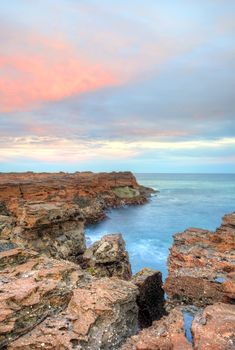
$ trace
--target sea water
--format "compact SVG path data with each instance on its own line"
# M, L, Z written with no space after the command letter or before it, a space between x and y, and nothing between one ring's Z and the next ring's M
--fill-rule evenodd
M167 259L172 242L174 234L183 231L189 227L197 227L211 230L215 230L220 225L222 216L235 210L235 174L135 174L139 183L142 185L154 188L160 191L156 196L152 197L146 205L124 207L108 211L108 218L96 225L91 226L86 229L86 235L90 243L101 238L104 234L115 233L121 233L124 237L132 266L133 274L144 267L148 267L162 271L164 279L167 274Z

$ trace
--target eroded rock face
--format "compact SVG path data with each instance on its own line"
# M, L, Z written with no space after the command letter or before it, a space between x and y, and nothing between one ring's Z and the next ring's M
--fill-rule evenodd
M174 242L168 262L169 270L169 276L166 281L164 288L169 297L173 299L200 306L211 304L218 302L233 303L235 299L235 212L224 217L221 227L214 232L198 229L189 229L184 232L174 236Z
M139 309L139 324L141 328L151 326L153 321L159 319L166 314L164 307L164 291L162 287L162 276L161 272L148 268L144 268L132 277L132 282L137 286L139 290L139 294L137 298L137 302Z
M84 274L78 266L72 263L64 261L60 261L41 256L36 252L14 248L0 253L0 328L0 347L3 346L33 328L46 317L55 312L57 313L65 308L70 301L72 288L76 287L78 282Z
M194 339L194 350L231 350L235 349L235 305L231 305L222 303L216 303L216 304L206 307L203 312L198 314L195 318L193 322L192 328L192 332Z
M134 336L127 340L125 344L119 349L124 350L192 350L192 346L188 341L185 336L184 322L182 313L179 308L174 308L168 316L164 316L160 321L154 321L151 327L143 329L138 335Z
M117 349L122 342L129 336L136 332L137 326L137 308L135 300L137 292L137 288L130 283L119 280L105 278L98 280L94 280L90 283L74 290L67 309L55 316L51 316L47 318L30 332L9 345L8 350L17 349L65 349L104 350Z
M66 173L27 173L16 173L0 174L0 200L1 206L14 213L15 207L15 202L13 199L19 200L20 199L27 202L36 202L40 201L45 203L50 202L69 202L78 205L83 213L84 217L87 222L97 222L105 216L104 209L108 207L113 207L125 204L140 204L146 202L147 196L151 194L153 190L144 188L137 183L135 178L132 173L128 172L96 173L87 172L81 173L77 172L72 174Z
M0 174L0 240L8 240L18 245L39 251L56 258L68 259L72 261L79 261L80 255L85 252L84 229L84 224L97 222L105 217L105 209L126 204L140 204L146 202L147 196L151 190L138 185L135 178L130 172L114 173L103 173L95 174L90 172L69 174L65 173L32 173L20 173Z
M120 234L107 236L85 252L87 270L82 270L79 266L67 260L80 261L85 249L83 228L85 223L98 221L104 217L106 208L129 204L140 204L145 202L152 191L138 185L134 176L130 173L95 174L91 173L60 174L35 174L31 173L19 174L0 174L0 343L0 347L8 349L110 349L117 349L126 338L136 333L138 325L138 309L136 301L138 289L133 283L114 278L116 276L127 280L131 278L131 269L124 242ZM112 278L102 278L102 276L112 276ZM94 270L94 276L89 274Z
M102 277L106 276L110 277L115 276L128 281L131 277L131 267L128 254L125 248L125 243L123 239L121 234L104 235L101 240L96 242L90 247L86 250L83 256L84 263L84 267L87 268L90 272L96 276Z
M138 320L138 310L136 302L136 298L138 291L136 286L129 282L116 279L103 278L99 279L94 278L75 264L64 260L56 260L27 249L16 248L0 252L0 348L7 346L7 349L100 349L116 349L127 337L136 333Z
M83 217L78 206L74 204L63 202L54 203L52 202L28 202L18 208L17 213L17 222L10 235L11 241L23 246L45 253L50 256L58 258L67 259L76 261L77 256L83 253L85 249L85 242L83 230L84 226L84 222Z

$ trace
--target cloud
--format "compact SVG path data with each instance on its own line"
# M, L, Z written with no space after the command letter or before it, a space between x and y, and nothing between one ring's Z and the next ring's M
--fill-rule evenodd
M108 84L114 84L115 80L111 75L100 67L80 61L74 57L67 57L68 52L64 57L58 52L58 58L50 60L51 58L36 56L1 57L0 60L0 68L8 73L0 78L0 98L1 112L7 112L33 106L38 102L53 100L54 101L70 95L92 90Z
M218 151L225 148L231 147L235 148L235 138L226 138L209 141L204 140L194 141L164 142L166 141L138 141L134 142L116 141L81 141L78 139L71 139L51 137L37 137L34 136L30 137L2 138L0 142L0 158L2 161L7 158L10 161L18 157L28 159L26 158L31 158L35 160L51 162L61 162L65 161L71 163L84 160L97 159L95 158L110 160L122 158L132 158L150 152L168 151L173 152L177 151L186 152L190 150L205 151L205 149L210 150L216 149Z
M25 0L12 0L11 5L1 2L0 39L0 150L2 164L18 164L43 163L66 167L85 164L90 168L111 165L141 168L142 162L149 169L160 162L166 170L171 165L197 163L203 167L208 163L224 164L223 158L232 167L234 145L231 140L234 135L235 94L234 64L235 50L234 1L224 0L191 2L184 0L158 2L149 0L145 4L140 0L121 0L117 2L91 0L85 1L45 0L35 3Z
M197 31L197 21L187 20L185 15L183 23L176 13L170 22L165 9L160 6L156 12L156 5L150 2L153 11L147 11L139 2L137 8L131 0L128 6L121 2L120 5L111 5L106 0L103 4L93 1L78 3L60 1L51 5L44 1L35 7L27 1L22 1L22 8L17 12L17 2L11 7L3 6L3 14L0 26L1 47L0 52L0 67L1 71L0 86L0 104L2 112L30 108L46 101L55 101L65 97L106 86L125 84L129 81L151 74L173 59L190 52L207 43L210 37L209 31L204 35ZM46 13L42 24L43 8ZM186 24L190 29L188 34L185 30ZM24 10L28 12L28 17L24 16ZM145 14L145 21L141 14L143 10ZM54 26L50 25L53 19Z
M0 81L0 108L2 112L31 108L43 101L58 100L67 96L93 90L104 86L114 84L117 80L106 68L101 65L94 62L90 62L84 57L80 57L68 43L52 38L48 38L37 35L27 35L22 33L19 37L14 32L13 41L16 49L8 48L12 45L12 41L6 44L7 48L3 45L1 46L0 59L0 68L1 72ZM16 46L19 41L26 46L25 50Z

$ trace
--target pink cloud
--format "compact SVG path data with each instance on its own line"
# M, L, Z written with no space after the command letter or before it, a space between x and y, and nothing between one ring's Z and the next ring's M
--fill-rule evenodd
M0 110L6 112L18 109L30 107L36 103L43 101L57 100L64 97L77 93L81 93L107 85L114 84L115 80L113 76L102 67L79 59L70 52L64 51L60 51L53 50L53 55L43 54L39 55L33 54L29 55L19 54L16 56L0 56L0 69L2 73L0 79Z
M20 28L18 32L5 24L1 24L1 30L7 34L0 49L0 112L8 112L21 109L27 109L46 101L58 100L64 97L115 84L117 80L111 72L102 64L98 64L93 60L89 59L83 54L76 51L71 43L59 37L46 37L38 33L30 33L26 32Z
M80 25L76 34L71 40L64 30L43 35L36 26L32 31L25 26L5 21L0 21L0 38L1 42L0 53L0 111L11 111L30 108L44 101L58 100L64 97L111 85L122 84L152 72L151 66L160 71L160 66L179 53L190 50L195 44L191 37L189 42L176 42L171 38L162 38L154 32L139 27L138 23L122 20L119 30L116 30L116 25L110 25L110 30L95 30L91 25L87 27L85 22Z

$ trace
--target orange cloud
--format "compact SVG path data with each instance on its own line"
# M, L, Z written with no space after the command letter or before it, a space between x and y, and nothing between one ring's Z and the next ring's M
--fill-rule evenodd
M113 76L102 67L85 61L78 58L71 51L54 49L47 53L26 55L20 54L18 55L0 56L0 70L2 73L0 79L0 111L5 112L30 107L36 103L43 101L57 100L64 97L77 93L81 93L107 85L114 84L115 80Z

